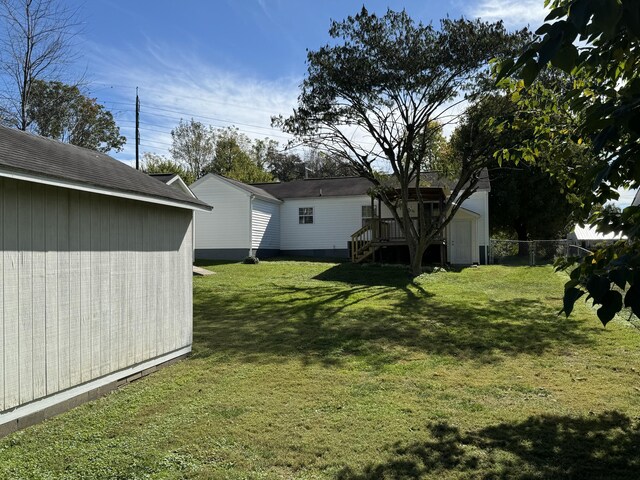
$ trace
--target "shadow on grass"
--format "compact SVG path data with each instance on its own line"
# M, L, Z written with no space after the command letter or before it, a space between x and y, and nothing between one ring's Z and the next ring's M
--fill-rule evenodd
M315 281L297 287L293 282L270 286L259 283L245 290L228 292L223 288L196 290L194 301L194 355L202 357L211 355L232 357L247 362L270 362L294 357L305 363L321 363L327 365L338 365L350 357L357 357L375 367L394 362L413 352L443 355L462 360L471 360L485 363L501 361L505 355L540 354L550 349L587 344L592 341L574 320L559 321L555 309L537 300L516 297L508 301L489 301L479 305L463 301L447 303L415 284L402 268L354 268L346 264L331 268L315 277Z
M382 462L370 464L356 472L347 466L336 476L340 480L355 480L429 478L444 474L472 478L530 479L535 478L573 478L640 479L640 429L638 423L617 412L608 412L593 417L543 416L531 417L520 423L495 425L474 432L464 433L454 426L444 423L433 424L426 427L432 439L426 442L398 443L390 446L387 456Z
M315 276L315 280L331 282L339 282L354 285L362 285L374 287L380 286L393 287L404 289L411 285L420 290L425 294L427 293L415 282L407 266L399 265L387 266L383 266L372 264L359 265L351 263L343 263L332 267Z
M241 263L241 260L218 260L200 259L196 259L192 264L199 267L214 267L218 265L222 265L237 264Z
M280 256L275 256L266 258L262 261L273 263L292 262L318 263L333 264L337 263L339 264L350 263L350 261L343 257L324 257L302 256L287 256L284 255Z

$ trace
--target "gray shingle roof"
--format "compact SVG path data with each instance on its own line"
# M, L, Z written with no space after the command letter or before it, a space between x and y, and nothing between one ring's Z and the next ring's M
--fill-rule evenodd
M253 187L267 192L275 197L282 199L289 198L306 198L322 196L342 196L367 195L373 183L362 177L337 177L335 178L309 179L278 183L263 183L253 184L247 187ZM456 181L444 177L435 172L422 173L421 180L422 187L444 188L450 190L455 185ZM489 177L487 169L482 170L477 190L490 191ZM239 186L246 185L234 181Z
M161 181L166 184L167 183L171 180L177 176L177 174L171 173L149 173L148 175L152 177Z
M259 188L278 198L304 198L324 196L342 196L365 195L372 186L371 182L365 178L359 177L340 177L336 178L308 179L277 183L268 183L254 184L251 186Z
M222 177L226 181L247 192L256 196L275 201L280 202L280 197L274 195L266 189L261 188L263 184L246 184L226 177Z
M162 182L130 167L108 155L17 130L0 126L0 170L29 174L79 185L91 186L146 197L150 197L210 209L211 207L200 201L166 185Z

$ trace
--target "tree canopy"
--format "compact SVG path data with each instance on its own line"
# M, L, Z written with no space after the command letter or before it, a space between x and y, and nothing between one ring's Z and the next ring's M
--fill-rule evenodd
M203 174L206 167L215 159L216 135L215 131L212 126L207 126L193 119L188 121L180 120L179 124L171 131L172 145L169 150L174 161L183 166L188 173L195 179L200 178Z
M25 131L30 125L28 109L32 101L32 88L36 81L60 79L68 65L74 60L76 55L73 47L72 40L80 23L76 16L76 11L55 0L0 0L0 24L2 28L0 35L0 69L5 75L4 87L0 92L0 121Z
M56 81L47 82L40 80L33 80L31 88L31 92L27 112L30 128L40 135L56 139L63 142L106 153L112 150L120 151L127 140L121 135L112 114L94 99L83 95L78 87L69 85Z
M192 119L188 121L183 120L171 131L172 145L169 150L170 158L145 152L144 158L145 170L155 173L178 173L188 185L209 172L215 173L247 183L253 183L271 181L273 177L266 169L269 163L269 153L274 147L275 142L268 139L254 141L234 128L217 129Z
M627 240L597 249L583 259L570 259L560 267L572 269L565 291L563 311L569 316L577 299L588 292L588 299L599 305L598 316L604 325L626 306L636 315L640 315L640 207L630 206L620 212L610 209L596 208L618 197L617 188L639 188L640 184L640 52L640 4L634 0L554 0L549 2L552 9L545 22L536 32L540 37L515 61L506 61L500 66L499 78L512 74L522 77L522 89L529 87L537 76L552 65L572 75L573 84L562 96L555 98L555 105L565 105L577 115L579 121L571 128L559 129L543 124L536 125L538 138L543 145L549 143L574 145L589 141L594 155L594 165L566 172L566 186L570 189L587 181L590 186L581 203L582 219L596 225L600 232L618 232L626 236Z
M332 22L329 32L333 42L307 54L308 71L293 116L274 118L273 124L296 136L297 140L350 163L354 171L382 187L378 170L388 170L399 187L399 199L385 188L379 188L379 195L402 227L408 242L413 274L420 274L422 256L431 240L441 233L463 200L474 192L482 166L477 157L459 157L458 181L448 202L437 220L427 222L422 214L415 224L409 206L409 186L416 187L419 208L424 207L420 192L420 171L430 166L427 161L431 139L448 118L449 108L462 92L476 83L477 76L492 58L514 53L514 48L521 44L523 34L509 34L501 23L447 19L441 20L439 28L414 22L405 11L397 12L390 10L383 16L372 15L363 7L361 12L340 22Z
M218 132L213 161L205 168L205 172L210 172L219 174L246 183L252 183L267 182L272 180L272 176L257 164L251 157L251 142L249 138L234 129L225 129Z
M142 168L145 173L152 174L178 174L188 186L196 180L192 172L188 171L184 166L169 158L148 152L145 152L142 157Z

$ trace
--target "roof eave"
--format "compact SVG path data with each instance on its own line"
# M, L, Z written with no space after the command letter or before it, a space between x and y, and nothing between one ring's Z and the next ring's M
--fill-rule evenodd
M145 195L138 193L114 189L88 184L74 182L56 177L38 175L31 172L13 170L9 170L5 168L0 168L0 177L53 186L103 195L129 199L143 202L163 205L192 210L204 211L209 212L214 208L204 203L199 204L188 202L182 202L168 198Z

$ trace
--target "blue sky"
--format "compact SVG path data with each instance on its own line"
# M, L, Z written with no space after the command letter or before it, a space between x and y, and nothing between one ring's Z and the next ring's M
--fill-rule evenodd
M235 126L251 137L270 137L283 143L288 139L284 134L270 127L270 116L289 113L295 104L299 86L305 74L306 49L316 49L327 42L330 21L343 19L358 12L364 4L369 11L384 13L388 7L397 10L404 8L416 20L436 23L445 16L504 20L508 28L537 27L544 18L543 0L422 0L418 1L286 0L61 0L78 7L83 29L76 42L81 55L77 64L78 74L84 74L89 92L114 113L122 132L128 139L125 149L113 156L128 163L134 159L134 120L135 88L139 87L141 102L141 151L166 154L171 140L170 131L182 119L192 118L217 127Z
M181 119L190 117L220 127L234 125L251 137L269 137L286 142L285 134L270 128L270 116L290 112L294 105L305 70L306 49L316 49L326 43L331 19L340 20L361 10L362 1L332 0L313 1L293 0L195 0L179 2L167 0L139 0L134 2L118 0L66 0L80 6L79 16L86 22L77 43L82 52L78 66L79 72L85 72L89 92L114 113L128 142L124 151L114 155L123 161L134 159L133 130L135 87L139 87L141 102L141 151L165 153L170 141L170 131ZM387 0L364 3L370 11L384 13L387 8L406 9L411 16L424 22L436 22L447 15L475 17L479 15L492 20L502 15L511 27L540 23L542 19L542 0L529 1L496 0L468 3L459 0L402 2Z

